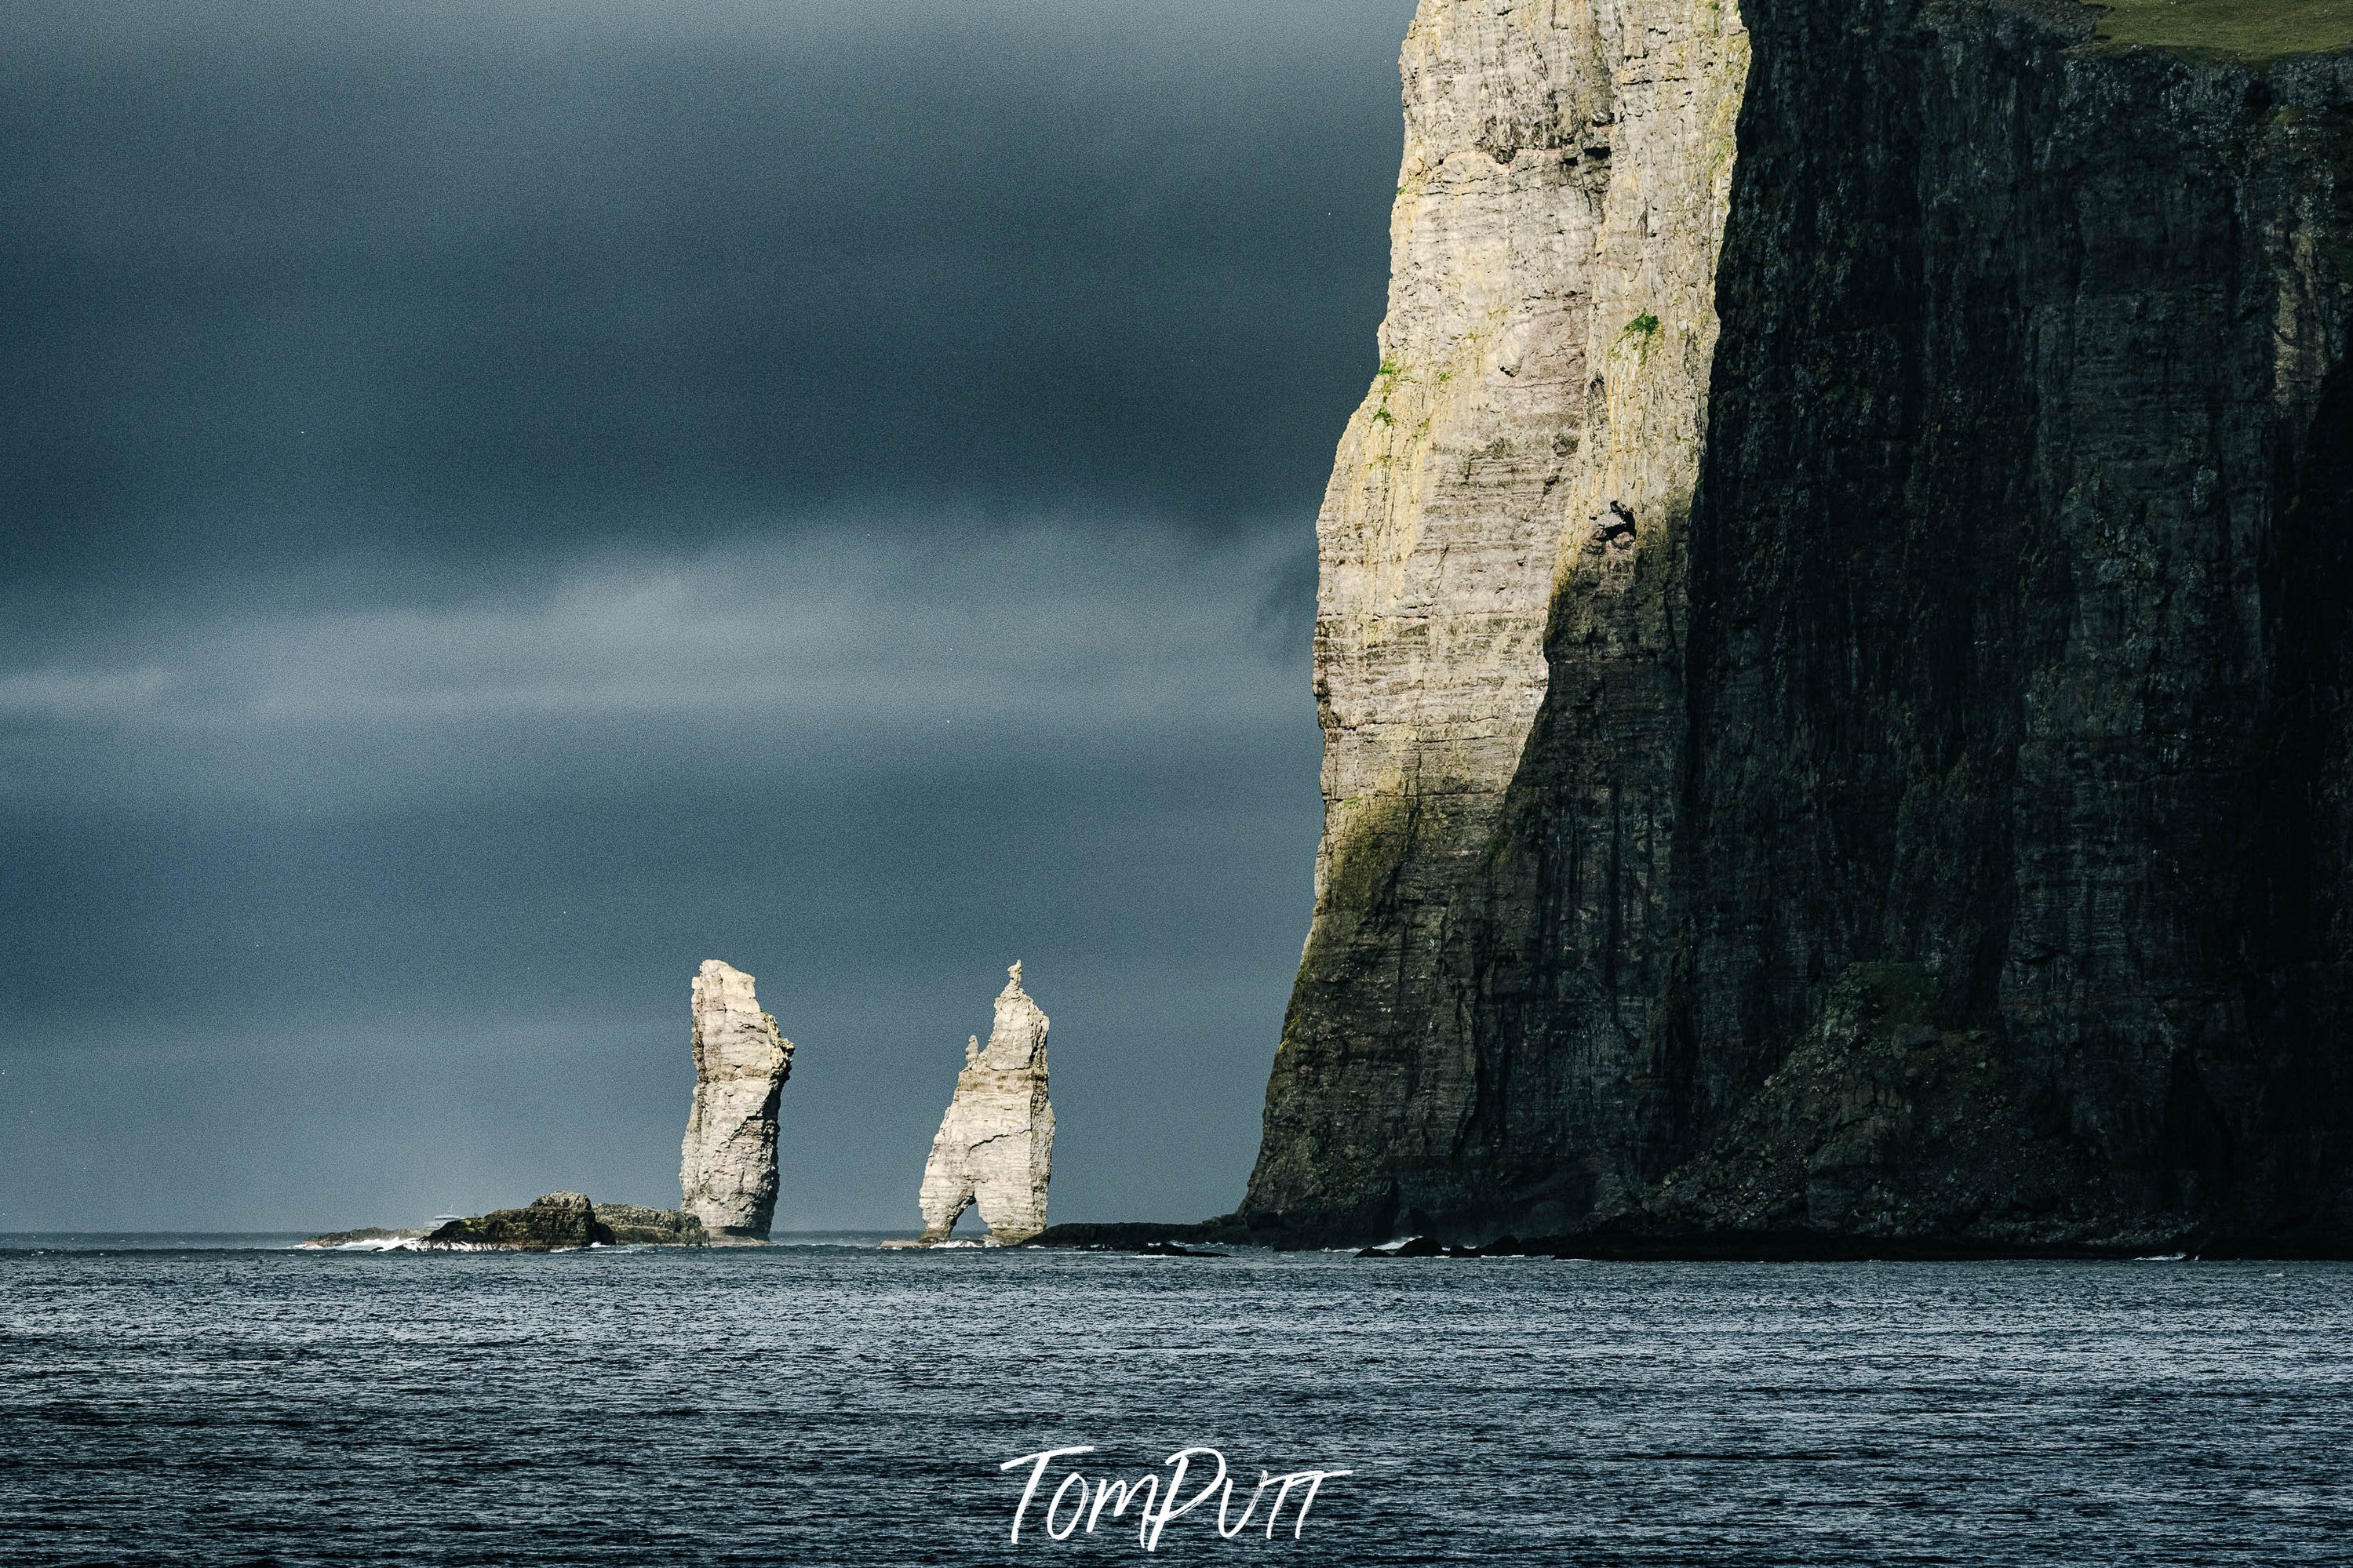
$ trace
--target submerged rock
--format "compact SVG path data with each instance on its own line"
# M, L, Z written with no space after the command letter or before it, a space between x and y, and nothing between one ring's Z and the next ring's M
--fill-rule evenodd
M759 1008L752 977L718 960L706 960L691 985L692 1049L698 1081L683 1144L681 1169L682 1208L700 1221L715 1245L757 1244L769 1236L777 1189L776 1154L777 1112L781 1089L788 1076L794 1046L781 1037L775 1018Z
M1069 1223L1053 1226L1023 1244L1032 1247L1097 1251L1153 1252L1163 1247L1199 1241L1247 1244L1247 1234L1219 1219L1198 1224L1176 1224L1159 1222Z
M364 1226L311 1237L298 1245L301 1248L323 1249L373 1246L380 1247L393 1244L419 1240L428 1234L424 1228L398 1228L377 1226Z
M976 1205L995 1244L1008 1245L1029 1239L1044 1228L1055 1120L1048 1096L1048 1018L1021 987L1021 964L1011 965L1008 985L996 1000L992 1033L984 1049L976 1037L966 1045L965 1065L932 1148L918 1198L925 1230L913 1246L944 1243L965 1208Z

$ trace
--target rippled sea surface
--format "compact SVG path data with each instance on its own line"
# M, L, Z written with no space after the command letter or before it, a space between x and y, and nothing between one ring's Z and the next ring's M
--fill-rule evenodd
M1143 1560L1134 1530L1111 1521L1063 1542L1007 1535L1021 1484L999 1461L1053 1446L1094 1444L1080 1468L1138 1474L1185 1445L1214 1445L1240 1473L1338 1468L1303 1528L1220 1539L1208 1508L1170 1522L1155 1555L1182 1562L1675 1563L2348 1563L2353 1552L2353 1267L2303 1264L1642 1265L1260 1255L1190 1258L967 1250L911 1255L831 1245L700 1253L621 1249L545 1256L314 1253L242 1246L100 1250L0 1237L0 1562L205 1563L975 1563Z

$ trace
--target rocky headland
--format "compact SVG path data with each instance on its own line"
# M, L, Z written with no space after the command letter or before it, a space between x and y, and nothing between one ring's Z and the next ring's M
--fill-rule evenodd
M1423 0L1401 58L1407 130L1378 374L1344 437L1323 513L1314 678L1326 748L1315 916L1267 1091L1262 1147L1240 1209L1207 1227L1059 1227L1043 1240L1243 1239L1293 1247L1425 1238L1605 1256L2353 1250L2353 711L2344 697L2353 624L2353 37L2325 6L2049 0Z

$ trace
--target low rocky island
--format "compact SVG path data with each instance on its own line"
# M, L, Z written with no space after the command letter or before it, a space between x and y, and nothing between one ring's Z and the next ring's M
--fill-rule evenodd
M430 1231L373 1226L314 1236L300 1245L309 1249L561 1251L597 1246L652 1246L699 1247L710 1245L710 1236L700 1219L690 1214L628 1204L596 1205L582 1193L558 1192L543 1195L522 1207L493 1211L483 1215L453 1219Z
M425 1237L420 1246L431 1249L493 1249L532 1251L565 1250L610 1243L612 1231L597 1218L592 1203L584 1194L560 1192L543 1195L523 1207L494 1211L483 1215L448 1221Z

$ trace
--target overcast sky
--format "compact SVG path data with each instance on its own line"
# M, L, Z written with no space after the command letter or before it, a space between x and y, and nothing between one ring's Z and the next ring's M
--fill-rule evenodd
M301 1229L481 1211L558 1187L672 1206L689 1092L687 982L705 956L736 963L799 1047L783 1104L781 1228L912 1228L923 1159L963 1056L1014 958L1052 1023L1056 1219L1200 1218L1239 1200L1307 910L1319 805L1308 663L1315 509L1342 423L1373 373L1399 132L1396 58L1411 0L645 0L84 1L0 15L0 1229Z

